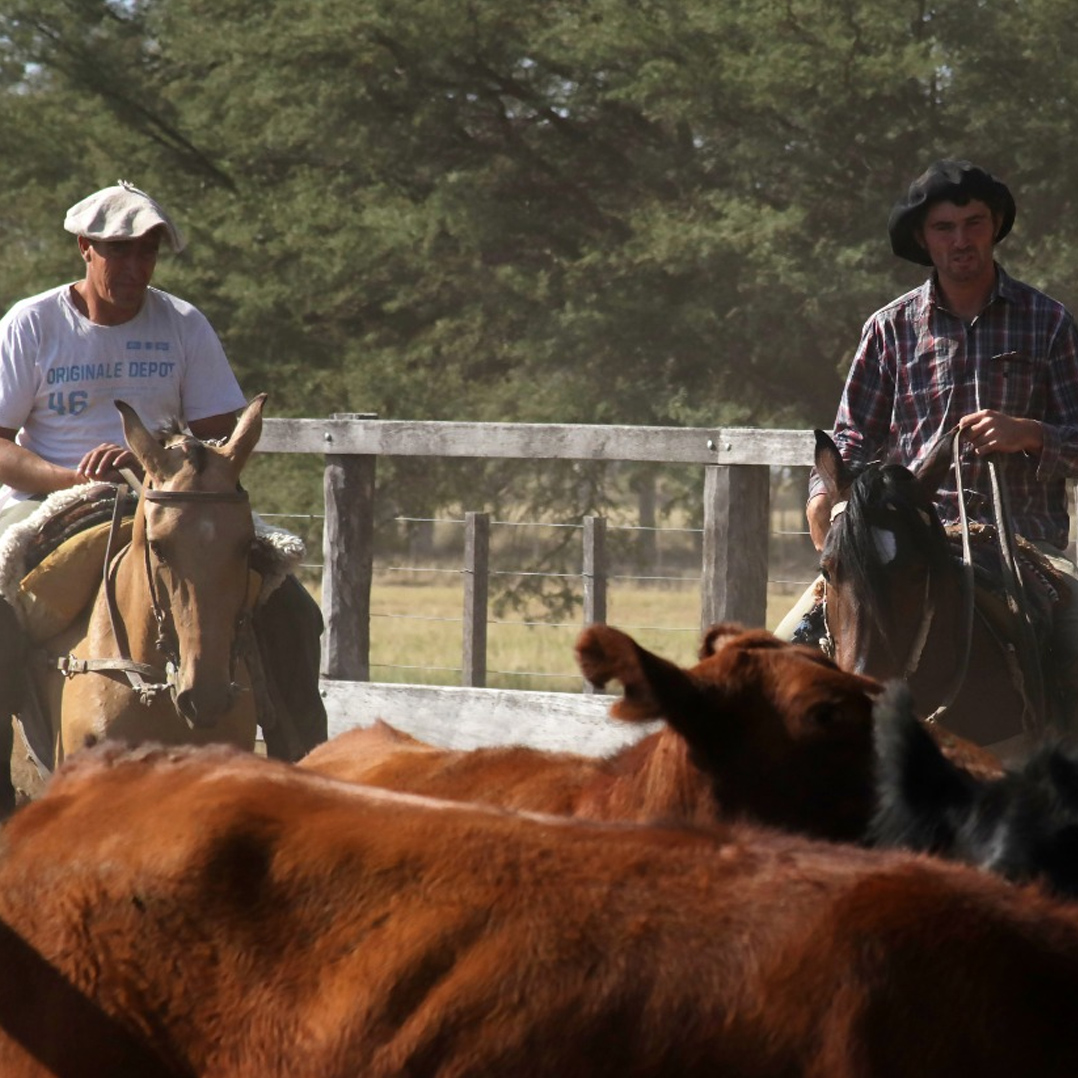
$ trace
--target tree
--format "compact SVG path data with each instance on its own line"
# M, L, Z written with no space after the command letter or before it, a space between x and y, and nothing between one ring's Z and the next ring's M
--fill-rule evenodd
M61 276L68 248L56 225L63 206L124 172L173 206L192 239L191 253L159 269L161 283L197 301L217 325L247 387L272 389L277 409L299 414L370 410L387 417L678 424L828 425L861 324L871 311L922 277L889 253L884 227L888 210L916 172L938 156L969 156L1008 179L1019 198L1019 223L1003 254L1010 270L1074 302L1074 130L1077 43L1062 0L958 0L937 11L918 0L751 0L733 5L696 0L523 0L519 3L365 0L251 4L220 0L11 0L0 18L0 188L7 194L1 222L17 240L0 275L0 299L10 301ZM408 477L408 492L427 508L458 495L459 482L436 470ZM491 496L508 481L492 472Z

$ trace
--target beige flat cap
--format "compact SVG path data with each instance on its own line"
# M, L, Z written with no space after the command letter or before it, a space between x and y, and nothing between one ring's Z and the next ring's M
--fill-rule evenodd
M68 210L64 222L64 227L68 232L91 239L110 240L132 239L144 235L156 227L163 226L172 250L177 253L184 249L185 240L164 209L151 197L125 180L119 180L117 185L100 190L77 203Z

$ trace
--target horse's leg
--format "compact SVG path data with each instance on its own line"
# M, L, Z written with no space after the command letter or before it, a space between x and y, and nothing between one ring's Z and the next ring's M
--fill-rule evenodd
M256 609L252 621L257 644L276 709L276 724L262 728L268 755L281 759L296 761L327 738L327 717L319 686L320 662L320 638L323 628L321 609L295 576L288 576L263 604Z
M0 818L5 817L14 810L16 802L11 770L11 762L14 749L14 735L13 718L22 706L25 692L26 664L26 641L14 609L4 600L0 598Z

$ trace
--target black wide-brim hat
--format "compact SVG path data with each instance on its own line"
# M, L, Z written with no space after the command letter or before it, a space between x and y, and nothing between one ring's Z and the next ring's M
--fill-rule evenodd
M933 164L911 184L906 197L895 204L890 214L888 228L893 254L921 265L931 266L932 262L926 250L915 238L915 232L923 221L926 210L933 203L946 200L963 205L973 198L984 202L1002 219L994 241L999 242L1010 232L1016 216L1015 202L1007 186L983 169L961 160L940 160Z

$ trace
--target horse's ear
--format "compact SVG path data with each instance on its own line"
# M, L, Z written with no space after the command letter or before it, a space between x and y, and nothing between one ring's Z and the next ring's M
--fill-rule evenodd
M164 449L158 440L145 426L133 408L123 400L115 400L114 404L120 413L126 442L148 475L160 477L169 473L168 463L169 459Z
M220 448L219 452L234 464L237 474L241 471L259 439L262 431L262 412L268 394L262 392L250 402L240 417L232 434L227 443Z
M928 499L933 500L952 464L954 438L958 428L955 427L939 437L925 458L916 470L915 475L919 486Z
M815 466L828 494L833 502L840 500L844 491L849 487L853 477L841 456L832 438L823 430L815 429Z

